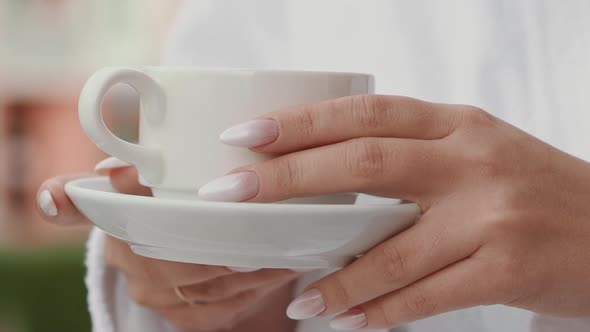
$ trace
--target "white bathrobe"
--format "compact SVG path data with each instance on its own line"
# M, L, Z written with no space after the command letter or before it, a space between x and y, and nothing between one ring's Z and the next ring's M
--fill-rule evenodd
M429 0L260 0L256 1L192 0L181 7L164 53L164 65L269 68L367 72L375 74L377 93L403 95L434 101L477 105L569 153L590 161L590 1L586 0ZM96 230L89 241L87 282L93 326L95 332L176 331L155 314L133 303L127 296L124 276L104 266L103 254L104 234ZM590 321L560 319L544 317L522 310L500 306L489 306L457 311L413 323L395 330L407 332L496 331L565 332L590 331ZM299 324L297 332L321 332L330 330L324 320L311 320ZM300 282L301 288L318 276L310 275Z

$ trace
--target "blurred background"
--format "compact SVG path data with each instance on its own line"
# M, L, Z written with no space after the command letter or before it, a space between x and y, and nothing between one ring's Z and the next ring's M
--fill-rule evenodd
M96 162L105 157L84 135L78 123L77 100L82 85L87 77L98 68L111 65L136 65L156 64L177 5L177 1L165 0L0 0L0 332L90 331L83 281L84 269L83 262L84 244L89 227L61 228L43 223L36 210L36 190L43 180L58 174L90 171ZM136 132L138 103L132 92L123 88L112 91L104 110L113 130L123 137L132 140Z

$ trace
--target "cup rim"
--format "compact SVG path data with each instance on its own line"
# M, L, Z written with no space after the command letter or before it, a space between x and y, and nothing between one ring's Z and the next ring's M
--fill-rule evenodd
M280 74L315 75L338 76L364 76L368 78L374 78L373 74L358 72L334 71L324 71L291 69L273 68L260 68L238 67L205 67L181 65L150 65L138 67L141 69L154 70L184 71L214 73L263 73Z

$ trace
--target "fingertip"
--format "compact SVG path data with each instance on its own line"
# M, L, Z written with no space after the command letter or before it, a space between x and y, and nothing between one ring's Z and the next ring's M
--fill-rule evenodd
M232 146L250 148L260 147L273 143L279 136L279 127L277 122L273 119L255 119L230 127L220 134L219 138L222 143Z
M111 183L116 190L121 193L137 195L146 196L151 196L151 189L140 184L138 180L138 174L136 168L132 167L128 167L124 168L120 168L112 169L109 174Z
M131 167L132 165L130 163L126 162L114 157L109 157L105 159L96 164L94 171L98 174L103 175L107 175L112 171L116 169L125 168Z
M211 181L202 186L198 191L199 198L204 200L211 201L236 202L246 201L255 197L259 191L259 178L255 171L245 171L244 172L232 173Z
M353 308L339 315L331 320L329 324L332 329L337 330L355 330L363 328L368 325L367 317L363 310L359 308Z
M71 201L65 192L64 187L67 182L81 177L88 176L88 174L80 174L78 175L71 175L52 178L44 182L39 188L36 198L37 202L36 206L40 214L45 220L54 224L69 225L82 224L86 222L86 218L81 214Z
M36 205L39 212L44 219L53 223L60 223L60 219L64 216L60 208L63 204L58 204L58 200L60 196L60 189L63 193L63 185L59 178L53 178L45 181L39 188L36 197L37 203Z
M319 289L313 288L307 290L293 300L288 306L286 310L286 313L288 317L294 320L302 320L311 318L315 317L319 315L327 309L323 295Z
M44 217L51 218L57 217L58 213L58 210L52 195L48 189L43 189L38 193L37 198L37 206L39 210L44 216Z

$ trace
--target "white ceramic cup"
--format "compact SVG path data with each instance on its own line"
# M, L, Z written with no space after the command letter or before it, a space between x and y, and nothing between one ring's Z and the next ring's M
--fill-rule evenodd
M199 187L234 168L260 161L268 157L245 149L227 146L219 141L219 134L225 129L235 124L255 118L268 112L292 106L352 95L373 93L373 77L367 74L318 72L233 69L204 69L185 67L143 67L138 69L126 68L103 68L89 78L82 91L79 102L79 114L82 127L91 140L106 153L135 165L139 171L141 183L152 188L154 196L166 198L195 198ZM138 144L129 143L117 137L106 127L101 114L102 101L108 90L118 83L129 84L139 93L141 106Z

